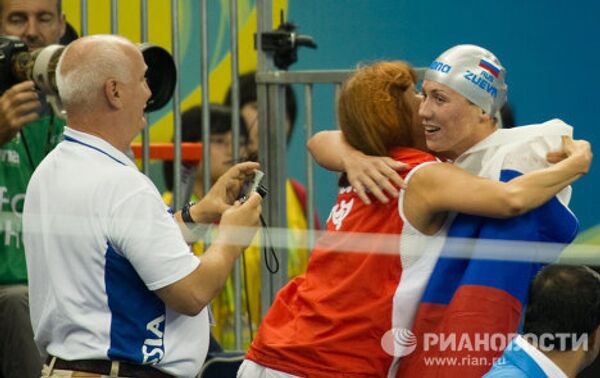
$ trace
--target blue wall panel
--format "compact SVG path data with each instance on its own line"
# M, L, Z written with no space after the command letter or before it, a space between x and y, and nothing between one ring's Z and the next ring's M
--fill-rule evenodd
M595 146L600 146L600 126L595 113L600 107L596 102L596 93L600 85L600 38L597 30L600 17L600 1L592 0L571 2L563 1L528 1L508 0L497 2L463 1L321 0L290 0L288 18L299 26L299 33L312 35L319 46L317 50L302 49L299 53L299 61L290 70L353 68L357 63L383 59L404 59L416 66L425 66L444 50L456 44L471 43L480 45L494 51L508 71L509 101L515 111L518 124L538 123L553 118L560 118L575 127L575 137L588 139ZM595 191L600 185L600 173L596 164L587 176L574 185L573 209L581 221L582 231L600 223L600 201L595 198ZM335 176L317 169L317 205L323 219L335 195ZM326 89L316 88L314 112L316 130L334 128L330 100L325 98ZM304 146L300 141L301 130L296 130L288 162L292 177L305 178L303 162ZM301 88L295 90L299 98L304 97ZM297 128L301 129L303 119L298 119Z

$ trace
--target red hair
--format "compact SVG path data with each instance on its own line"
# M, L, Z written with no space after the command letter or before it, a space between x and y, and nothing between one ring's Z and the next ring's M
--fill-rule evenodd
M417 110L414 101L414 85L416 81L416 73L407 63L400 61L382 61L373 64L361 67L343 84L337 107L341 129L347 141L355 148L369 155L386 155L391 147L413 146L414 121Z

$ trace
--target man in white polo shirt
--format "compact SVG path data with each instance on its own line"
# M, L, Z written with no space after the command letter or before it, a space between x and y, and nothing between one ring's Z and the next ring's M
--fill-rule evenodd
M126 154L132 139L146 126L144 107L151 94L145 79L146 65L138 48L125 38L105 35L85 37L74 42L64 51L57 69L57 83L68 117L64 140L37 168L28 186L23 214L24 238L30 286L30 303L32 323L38 348L47 356L43 377L64 376L70 372L87 372L116 377L191 377L197 374L206 356L209 338L207 305L222 287L236 259L254 235L261 209L261 197L255 193L244 204L234 203L242 183L251 176L258 163L238 164L230 169L201 201L172 216L164 205L160 195L149 179L138 171ZM182 233L190 234L182 222L211 223L220 217L219 236L200 259L190 252Z

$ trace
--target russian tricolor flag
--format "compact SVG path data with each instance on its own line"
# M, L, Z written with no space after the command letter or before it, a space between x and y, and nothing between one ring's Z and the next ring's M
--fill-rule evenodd
M489 72L496 78L498 78L500 70L500 69L491 63L483 59L481 59L478 66L483 68Z
M520 216L507 219L494 219L462 214L457 215L448 231L448 235L417 309L412 331L418 341L412 353L400 359L396 377L478 378L485 374L502 354L501 340L507 340L518 331L519 322L527 300L529 284L543 265L542 261L553 261L557 259L564 245L571 242L576 236L579 224L577 219L567 206L571 189L565 189L559 195L540 207ZM479 176L506 182L524 173L547 166L543 159L545 152L558 148L560 135L571 135L572 129L559 120L552 120L544 124L497 131L454 163ZM499 251L519 257L518 259L490 258L489 249L493 240L499 241ZM502 244L502 241L529 241L535 244ZM453 344L441 342L443 335L448 341L453 335L457 342ZM453 256L452 251L461 251L460 257Z

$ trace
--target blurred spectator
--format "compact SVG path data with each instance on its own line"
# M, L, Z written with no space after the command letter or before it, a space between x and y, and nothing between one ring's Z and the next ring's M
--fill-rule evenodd
M600 350L600 274L584 266L550 265L539 272L530 287L528 303L525 316L524 335L515 337L500 360L495 363L491 371L484 376L488 378L505 377L517 378L522 377L574 377L583 369L595 360Z

